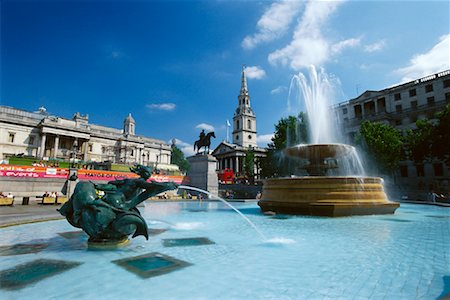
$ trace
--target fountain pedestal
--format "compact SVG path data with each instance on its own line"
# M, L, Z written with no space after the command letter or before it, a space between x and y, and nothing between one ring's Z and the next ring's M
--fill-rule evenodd
M270 211L278 213L323 216L337 217L342 216L380 214L392 214L399 207L399 203L389 202L384 191L381 178L375 177L348 177L306 176L308 177L288 178L277 178L265 180L263 188L262 199L257 203L264 212Z
M304 168L313 170L313 176L268 179L264 181L262 197L258 204L264 212L271 212L280 213L337 217L355 215L388 214L392 214L399 207L398 203L388 201L383 186L383 180L378 177L334 176L315 176L325 174L327 165L322 162L330 158L335 159L347 155L353 147L348 145L338 144L318 144L316 145L303 145L286 149L286 155L310 160L310 164Z

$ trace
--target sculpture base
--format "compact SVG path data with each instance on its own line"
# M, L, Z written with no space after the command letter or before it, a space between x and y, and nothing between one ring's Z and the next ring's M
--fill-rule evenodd
M88 248L94 250L113 250L124 246L128 244L130 240L129 240L128 236L124 238L119 240L103 239L96 240L90 239L88 241Z
M388 214L393 214L400 204L388 201L387 197L384 191L381 178L373 177L301 177L297 178L285 178L269 179L264 182L262 199L258 203L263 212L273 212L277 213L306 215L335 217L357 215Z

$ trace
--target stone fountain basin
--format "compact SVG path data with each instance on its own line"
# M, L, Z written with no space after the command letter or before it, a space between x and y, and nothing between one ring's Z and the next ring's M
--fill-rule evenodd
M353 151L354 147L346 144L339 144L301 144L291 147L285 149L284 152L286 156L290 157L294 157L308 159L314 158L323 160L327 158L336 158L344 156L349 154Z
M307 177L285 178L275 178L265 180L263 187L262 199L257 203L264 212L271 212L289 214L328 216L336 217L341 216L383 214L392 214L399 207L398 203L389 201L383 187L383 179L378 177L360 177L340 176L336 177L320 176L305 176Z

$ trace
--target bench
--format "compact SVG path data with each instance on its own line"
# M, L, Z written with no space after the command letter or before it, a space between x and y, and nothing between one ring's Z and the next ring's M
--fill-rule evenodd
M68 198L64 196L58 196L56 199L56 204L63 204L67 202L68 200Z
M14 200L14 198L12 197L0 197L0 206L13 206Z
M56 203L56 198L52 197L43 197L41 201L41 203L42 205L47 204L48 204L52 205Z

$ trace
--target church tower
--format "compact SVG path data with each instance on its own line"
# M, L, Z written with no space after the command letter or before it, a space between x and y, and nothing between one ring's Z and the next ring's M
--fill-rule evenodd
M241 86L240 93L238 97L238 105L234 114L233 121L233 143L241 146L245 148L253 147L257 147L256 134L256 117L250 105L250 97L248 92L245 71L245 67L243 67L242 72Z
M130 112L128 116L124 121L124 126L123 131L124 129L124 134L129 135L135 135L135 125L136 123L134 119L131 115L131 113Z

